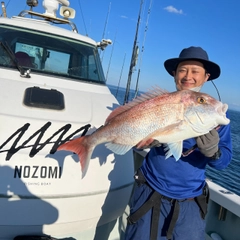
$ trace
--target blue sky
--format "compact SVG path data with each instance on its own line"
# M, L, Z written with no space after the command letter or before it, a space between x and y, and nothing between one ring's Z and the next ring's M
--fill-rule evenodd
M214 81L220 93L222 101L228 103L230 107L240 110L240 87L239 83L240 57L240 17L239 13L240 1L236 0L227 1L225 0L203 0L199 1L185 0L166 0L162 1L158 0L144 0L142 5L141 20L137 42L139 49L138 63L132 75L131 88L135 89L136 82L139 69L140 69L139 88L142 91L146 91L157 85L169 91L175 91L175 86L172 78L166 71L163 64L166 59L177 57L182 49L191 46L200 46L208 52L210 60L220 65L221 69L221 75L218 79ZM129 69L141 0L70 0L70 6L76 10L76 17L73 21L78 27L79 33L87 35L97 41L101 40L103 36L113 41L113 45L109 46L101 55L104 71L107 76L107 83L113 85L118 85L119 81L121 87L126 87ZM22 10L30 8L26 5L26 0L9 0L5 2L7 9L7 16L16 15ZM208 93L218 99L217 93L211 82L208 82L201 91ZM43 12L42 1L39 0L39 5L37 9Z

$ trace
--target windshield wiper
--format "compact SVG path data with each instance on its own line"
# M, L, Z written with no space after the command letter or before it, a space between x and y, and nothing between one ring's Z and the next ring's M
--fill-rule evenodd
M0 44L4 50L8 55L11 59L14 64L20 73L21 78L22 77L28 78L32 77L30 75L31 69L26 69L19 65L18 61L8 44L7 42L5 43L4 43L0 41Z

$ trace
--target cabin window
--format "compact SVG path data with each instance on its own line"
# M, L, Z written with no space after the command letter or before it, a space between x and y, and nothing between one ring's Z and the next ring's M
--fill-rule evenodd
M82 41L52 34L21 28L3 25L0 28L0 40L3 44L7 44L10 48L18 64L25 68L31 68L31 71L40 72L47 75L54 75L57 77L64 77L76 81L83 81L105 83L105 80L98 52L96 46L86 43ZM0 49L0 67L16 68L16 65L9 54L5 51L1 44Z

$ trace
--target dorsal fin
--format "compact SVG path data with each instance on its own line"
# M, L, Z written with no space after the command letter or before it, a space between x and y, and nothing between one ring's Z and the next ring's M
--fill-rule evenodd
M142 103L143 102L154 98L164 94L169 93L168 91L160 88L161 87L156 86L154 87L145 93L142 94L138 96L130 102L124 105L119 107L112 111L112 112L107 118L105 122L105 124L106 124L113 118L121 113L122 113L135 106Z

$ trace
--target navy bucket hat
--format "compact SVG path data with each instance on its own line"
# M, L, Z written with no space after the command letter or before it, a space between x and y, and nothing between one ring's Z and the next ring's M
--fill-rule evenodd
M173 71L175 71L179 63L189 60L195 60L201 62L206 70L210 75L209 79L207 80L212 80L217 78L220 76L220 72L221 72L220 68L216 63L209 61L208 55L206 51L205 51L200 47L190 47L182 50L179 56L179 58L172 58L165 61L164 64L165 68L170 75L173 76Z

